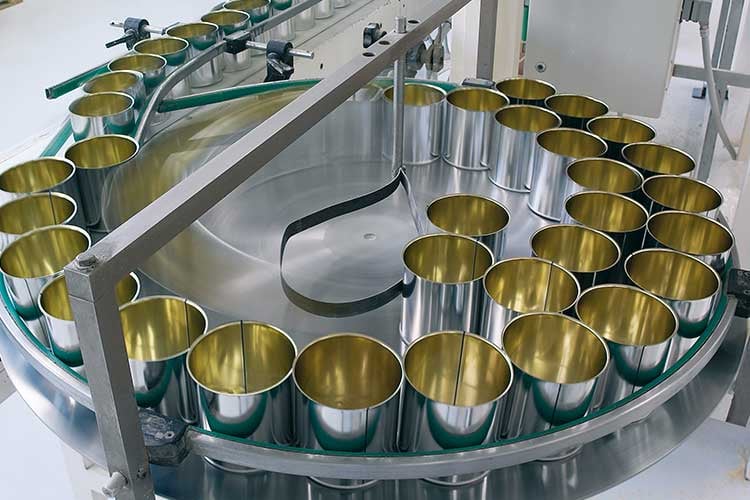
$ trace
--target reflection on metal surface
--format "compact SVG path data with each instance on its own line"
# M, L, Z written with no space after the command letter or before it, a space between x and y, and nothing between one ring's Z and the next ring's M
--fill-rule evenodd
M95 77L88 81L83 87L83 91L88 94L92 94L106 92L119 92L124 93L130 96L134 99L134 105L136 109L140 109L144 102L146 95L146 90L143 75L137 71L129 70L110 70L109 72Z
M503 406L501 401L511 387L513 379L512 367L506 355L497 347L476 335L462 332L439 332L422 337L409 346L404 356L404 369L407 382L404 395L400 433L400 448L406 451L429 451L474 446L495 441L497 427ZM477 480L487 473L457 475L430 479L441 484L463 484Z
M715 220L691 213L671 211L664 211L653 215L648 221L646 246L664 247L679 251L694 256L708 264L722 276L734 244L734 237L730 230Z
M204 312L195 304L185 299L167 296L153 296L130 302L120 308L120 316L135 392L136 401L140 407L152 408L164 415L190 422L196 422L196 386L190 379L185 366L186 356L190 345L207 331L207 320Z
M667 356L672 339L678 328L678 319L670 307L656 296L637 288L623 285L603 285L584 291L576 305L576 315L608 342L612 361L596 391L601 395L595 398L595 407L605 406L614 403L631 394L663 373L666 368Z
M120 92L102 92L95 94L87 94L75 100L69 105L70 119L75 141L106 134L128 134L133 130L135 123L135 100L130 95Z
M188 42L187 55L188 60L194 58L202 51L207 49L219 41L219 27L215 24L204 22L197 22L193 23L181 24L168 29L166 34L172 37L183 39ZM223 79L222 66L223 59L217 56L188 75L188 81L191 87L195 88L209 86L217 83Z
M208 13L201 17L201 21L218 25L220 32L220 39L235 32L247 29L250 22L250 14L239 10L216 10ZM236 54L226 52L221 56L223 59L224 70L230 72L240 71L248 68L252 61L252 50L245 50Z
M39 307L44 317L43 320L51 348L56 357L71 367L80 367L83 363L79 340L70 305L68 291L64 275L60 275L44 286L41 290L39 298ZM117 285L115 289L117 304L122 305L137 298L140 291L140 282L136 275L132 273L121 280Z
M417 83L407 83L404 87L404 165L416 165L430 163L438 159L441 153L442 126L444 109L444 103L446 94L442 89L429 85ZM385 158L391 158L393 153L393 86L383 90L385 110L383 151Z
M574 276L564 268L552 262L531 257L532 258L516 258L500 261L489 269L484 277L484 289L487 296L481 334L497 345L500 345L502 332L510 320L522 314L533 312L562 312L571 308L579 296L579 286Z
M593 190L623 194L636 200L640 199L643 177L637 170L621 162L606 158L587 158L572 162L567 168L567 181L566 198L571 195L584 190Z
M542 106L546 98L556 93L555 87L546 81L517 77L500 80L495 86L496 89L507 96L511 104L525 104L538 106Z
M587 124L587 129L601 138L607 143L607 151L606 156L612 159L622 161L622 148L628 144L639 142L647 142L653 140L656 135L654 129L644 122L630 118L618 116L603 116L590 120Z
M676 210L700 214L713 218L718 218L719 209L723 202L723 197L717 189L704 182L690 178L672 175L651 176L643 185L643 192L647 200L646 207L651 214L664 210Z
M516 379L501 435L512 438L563 424L584 416L591 408L598 378L605 370L609 361L609 351L604 340L590 328L578 321L558 313L530 313L514 319L506 327L502 337L502 345L514 365Z
M586 125L590 119L598 117L607 114L609 110L608 106L603 102L590 96L571 94L558 94L548 97L545 101L545 106L558 114L562 119L562 126L586 130Z
M187 60L187 53L189 44L186 40L179 38L168 36L142 40L135 45L133 50L137 53L158 55L164 57L168 65L172 67L178 66Z
M0 206L0 251L25 233L38 228L69 223L73 220L77 212L77 206L73 199L64 194L48 192L49 193L37 193L13 200Z
M162 56L154 54L148 54L132 53L112 60L108 65L108 69L111 71L130 70L140 72L143 76L143 80L147 91L151 91L163 81L166 75L167 60Z
M680 175L690 173L695 167L695 161L686 153L676 148L661 144L643 142L626 145L622 151L623 160L641 171L645 178L660 174L669 174Z

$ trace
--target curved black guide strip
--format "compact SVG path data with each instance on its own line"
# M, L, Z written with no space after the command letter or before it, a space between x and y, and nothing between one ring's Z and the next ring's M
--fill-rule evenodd
M361 314L379 308L392 300L401 293L403 284L400 280L381 292L357 300L345 302L331 302L321 301L307 296L294 289L284 277L283 266L284 255L287 244L291 238L302 232L338 217L369 207L389 197L401 186L410 198L410 186L404 170L400 168L395 177L387 184L369 193L325 208L294 221L287 226L282 237L280 248L280 278L283 291L290 301L298 307L308 312L319 316L330 317L347 317Z

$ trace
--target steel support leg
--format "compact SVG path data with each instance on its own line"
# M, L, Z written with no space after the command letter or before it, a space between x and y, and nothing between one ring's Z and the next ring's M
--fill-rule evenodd
M477 60L476 77L488 80L493 80L495 43L498 5L498 0L480 0L480 13L477 54Z

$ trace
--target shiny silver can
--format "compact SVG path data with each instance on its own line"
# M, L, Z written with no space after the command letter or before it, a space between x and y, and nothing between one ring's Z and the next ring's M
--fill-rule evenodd
M31 194L0 205L0 251L29 231L50 226L68 224L76 218L77 206L74 200L65 194L59 193L47 192Z
M409 346L404 355L404 368L406 380L402 408L399 444L402 451L438 451L477 446L495 442L504 405L504 400L513 383L513 370L507 355L496 346L481 337L471 333L450 331L433 333L419 339ZM487 472L481 472L426 479L431 482L449 486L464 485L478 480L485 476Z
M519 192L529 192L534 161L534 156L537 152L536 139L536 134L545 130L559 127L561 123L560 118L552 112L540 107L528 105L511 105L503 108L496 113L491 135L488 161L487 165L489 169L488 176L492 183L504 189Z
M622 156L624 161L640 171L646 180L650 177L656 175L681 175L688 174L695 169L695 161L688 153L671 146L649 142L640 142L627 145L622 150Z
M667 249L645 249L631 255L625 262L625 270L629 279L632 284L652 293L666 302L676 313L679 323L678 336L673 340L668 362L670 366L685 354L705 330L718 302L721 292L721 279L713 268L696 258L686 254Z
M651 215L664 210L674 210L688 212L706 216L714 219L718 218L723 201L723 197L719 190L707 183L692 178L675 175L655 175L647 179L643 184L642 188L645 206Z
M403 161L405 165L418 165L431 163L440 157L441 148L443 113L446 93L440 88L430 85L419 83L406 83L404 87L404 128ZM393 86L389 86L383 93L385 108L385 130L383 144L383 153L386 158L392 158L393 150Z
M188 351L193 342L206 333L207 325L206 315L198 305L186 299L173 296L151 296L130 302L120 307L120 316L136 400L139 407L152 409L163 415L190 423L197 422L197 387L189 377L186 367L186 359Z
M109 72L96 76L84 84L82 88L83 92L87 94L93 94L105 92L120 92L128 95L133 98L136 110L141 109L145 103L146 91L142 73L131 70L110 70Z
M478 332L481 325L483 300L482 287L482 277L493 262L492 251L485 245L469 237L445 233L421 236L408 243L403 253L404 271L402 307L400 329L401 338L408 344L420 337L432 332L454 330Z
M65 158L72 162L76 167L82 205L81 206L85 216L85 222L88 229L95 232L104 232L109 231L103 217L102 208L107 205L112 187L113 176L118 169L124 168L134 162L138 151L138 145L136 141L128 136L118 135L104 135L87 139L73 144L65 152Z
M641 189L643 182L643 177L637 170L622 162L606 158L585 158L572 162L566 169L566 199L573 194L584 191L601 191L621 194L640 202L643 198Z
M471 170L487 170L489 148L495 113L508 103L508 99L498 91L483 88L469 87L460 87L448 93L443 135L443 158L449 164L459 168Z
M542 80L530 79L522 77L512 77L500 81L495 84L495 88L509 99L510 104L520 104L538 106L544 106L544 100L556 93L556 88L551 84Z
M143 40L136 43L133 48L134 52L138 54L142 54L157 55L164 58L167 63L167 74L187 61L188 55L189 43L184 39L172 36L161 36L163 37L151 38Z
M269 324L251 321L239 321L218 326L197 340L191 347L187 357L187 366L189 374L198 387L198 403L199 425L205 429L238 438L275 444L289 445L293 443L293 394L292 369L297 352L295 344L287 334ZM255 470L223 462L206 459L219 468L233 472L249 472Z
M544 227L533 233L530 239L532 255L556 263L574 274L582 290L598 285L611 282L621 255L617 243L603 232L585 226L565 224L557 224Z
M302 349L294 364L293 377L297 391L297 401L295 417L298 445L304 448L342 452L396 452L400 389L403 381L403 369L399 357L382 342L364 335L352 333L340 333L319 338ZM349 489L368 486L376 481L369 480L345 480L313 478L317 482L335 488Z
M183 39L188 42L188 59L194 58L201 52L208 49L219 41L220 35L219 27L215 24L203 22L194 22L196 23L181 24L168 29L167 35L174 37ZM188 77L189 85L193 88L199 88L216 84L222 80L223 76L222 61L224 60L220 57L215 57L192 72Z
M602 116L588 121L586 129L598 136L606 142L607 146L607 150L605 156L614 160L623 161L622 152L623 147L629 144L639 142L647 142L653 140L656 136L655 130L647 124L641 121L631 118L619 116Z
M607 342L612 360L599 385L594 406L598 408L615 403L628 396L650 383L663 373L667 367L667 359L672 340L678 329L678 321L674 312L665 302L654 295L638 288L626 285L615 284L597 286L584 291L576 305L576 314L581 321L602 336Z
M244 11L224 9L210 12L201 17L201 21L216 24L220 30L220 39L238 31L247 30L250 23L250 15ZM252 51L247 49L235 54L226 52L222 55L224 67L224 71L231 72L236 72L246 69L250 66L251 62Z
M65 266L90 247L91 241L87 233L78 227L67 225L58 225L36 229L26 233L8 245L0 254L0 271L3 275L9 296L18 314L25 320L34 320L42 317L38 305L38 297L41 290L46 284L60 274ZM47 339L40 339L47 345Z
M503 333L502 344L514 367L514 388L509 400L502 436L510 438L548 430L586 416L592 408L597 383L609 364L610 354L607 344L594 330L577 320L559 313L531 313L517 317L508 324Z
M715 220L697 214L677 211L662 211L651 216L648 221L645 247L669 248L696 257L712 267L720 276L724 275L731 251L734 246L735 239L732 233L727 227Z
M322 0L312 7L315 20L316 19L326 19L332 17L334 14L334 0Z
M69 295L64 275L61 274L46 284L41 290L39 297L39 308L43 315L44 319L45 330L49 340L49 345L54 355L67 365L73 368L82 367L83 363L79 340L69 300ZM133 300L137 299L140 292L140 281L134 273L130 273L116 284L115 295L119 307Z
M234 0L223 3L223 9L241 11L246 13L249 15L251 24L257 24L269 18L271 14L271 4L270 0Z
M520 315L533 312L565 312L571 310L580 293L580 286L572 273L555 263L534 257L519 257L500 261L491 267L484 276L483 283L486 299L483 315L481 335L500 347L502 332L511 320Z
M531 188L528 199L528 206L533 212L542 217L557 221L561 220L567 187L567 167L575 160L583 158L602 156L606 150L606 144L600 139L591 133L569 128L556 128L539 133L536 137L536 150L533 157L534 161L531 182Z
M610 279L619 283L625 282L624 267L624 260L634 252L643 248L648 213L639 203L625 196L619 194L600 191L585 191L570 196L565 203L565 213L562 222L579 224L598 230L608 235L618 244L620 251L620 260Z
M133 131L135 124L135 100L129 95L119 92L102 92L95 94L88 94L74 100L68 107L73 136L76 141L107 134L128 134Z
M350 5L351 4L351 0L334 0L333 3L334 4L334 8L338 9L340 8L344 8Z
M510 213L504 205L490 198L478 195L457 193L446 195L433 200L427 207L427 218L432 225L440 230L454 234L468 236L486 245L492 252L495 259L501 258L504 250L505 230L510 222Z
M574 128L582 130L586 130L586 125L591 119L606 115L609 111L608 106L603 102L590 96L574 94L555 94L545 99L545 106L556 113L562 120L562 126L568 128Z
M112 60L108 65L109 71L136 71L142 75L145 90L147 94L156 88L166 77L167 60L161 56L153 54L148 54L132 53Z
M83 221L78 183L76 177L76 168L73 162L64 158L50 157L41 157L11 166L0 174L0 204L5 202L34 193L49 192L58 192L66 194L73 199L78 207L78 213L73 222L76 225L81 225Z

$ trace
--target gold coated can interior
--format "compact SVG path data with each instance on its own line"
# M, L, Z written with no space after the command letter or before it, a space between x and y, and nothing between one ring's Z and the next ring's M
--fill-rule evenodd
M720 280L717 274L710 266L695 258L679 252L663 249L649 249L636 252L625 261L625 270L629 278L638 286L662 298L674 300L700 300L710 297L720 289Z
M0 206L0 232L15 235L20 235L35 229L66 223L75 213L76 209L75 202L67 196L51 192L49 193L38 193L13 200Z
M605 114L609 111L608 107L604 102L588 96L571 94L557 94L547 98L545 102L546 106L557 114L577 118L593 118L601 116Z
M733 234L721 224L711 219L692 213L672 211L664 211L653 215L648 222L648 231L659 243L671 249L694 255L714 255L721 254L730 250L734 244Z
M207 324L206 316L198 306L183 298L168 296L153 296L127 303L120 308L120 317L127 351L129 359L144 361L161 361L173 358L187 352L192 343L205 333Z
M87 169L105 168L125 162L135 156L138 151L138 145L134 140L129 137L120 135L103 135L89 138L75 143L66 150L65 157L74 163L78 168Z
M448 102L457 107L468 111L483 112L494 112L498 110L509 103L508 99L500 93L492 90L480 88L459 88L448 93L447 98Z
M433 105L440 102L445 98L445 93L440 89L434 86L416 83L407 83L404 87L404 105L418 107ZM392 86L386 88L383 95L387 101L392 102L394 90Z
M641 205L629 198L620 194L597 191L583 191L573 195L566 200L565 209L570 216L583 225L602 231L613 233L620 233L633 231L643 227L647 223L648 215L646 211Z
M134 52L164 56L169 56L180 52L186 50L189 44L186 40L169 36L171 37L162 37L143 40L137 43L134 47Z
M554 262L572 272L596 272L608 269L615 265L620 257L620 252L616 243L605 234L587 227L574 225L549 225L536 232L531 238L531 246L535 256Z
M493 234L505 228L509 221L509 213L503 205L489 198L477 195L465 194L453 194L438 198L431 202L427 209L427 216L431 223L444 231L461 235L477 237Z
M623 285L601 285L586 290L579 299L576 305L576 312L581 321L607 340L621 345L636 346L645 346L659 344L668 340L678 330L678 321L676 315L668 305L654 295L634 287Z
M486 246L466 236L450 234L432 234L416 238L408 243L403 254L404 265L413 273L423 279L434 282L450 284L471 282L482 277L486 271L493 263L492 253Z
M564 384L572 384L588 381L599 375L607 365L609 354L607 346L601 337L583 323L561 314L545 313L532 313L517 317L508 324L503 333L502 341L503 347L514 364L524 372L542 381Z
M670 209L697 213L710 211L719 208L723 201L720 192L708 184L691 178L673 175L661 175L649 178L643 185L643 191L650 199Z
M544 130L560 127L561 122L560 118L554 113L541 107L528 105L512 105L503 108L495 114L495 118L498 123L512 129L527 132L540 132Z
M268 0L232 0L224 4L225 9L245 11L246 12L255 9L267 6L271 2Z
M600 156L606 152L606 144L600 139L593 134L575 129L567 128L554 128L537 134L537 143L546 150L559 155L575 158L583 158Z
M269 324L247 321L241 321L218 326L197 340L190 350L188 357L188 369L193 379L204 388L214 393L238 395L249 395L264 392L277 386L290 376L296 354L296 348L293 342L285 333Z
M591 120L587 126L588 130L600 137L606 140L619 143L624 143L645 142L653 140L656 135L654 129L645 123L631 118L612 116L603 116Z
M522 313L537 312L561 312L573 306L579 294L579 286L577 280L566 270L560 266L541 259L531 257L507 259L499 262L490 268L484 278L484 289L494 302L508 309Z
M121 92L137 84L139 80L139 75L126 71L111 71L95 77L84 85L84 91L89 93L116 92Z
M676 148L660 144L642 142L630 144L624 147L622 151L623 158L631 164L648 172L659 174L666 174L681 175L692 171L695 167L695 162L688 154Z
M19 164L12 167L0 174L0 190L13 193L32 193L47 190L58 185L72 176L75 169L74 165L63 159L44 157Z
M618 161L606 158L585 158L573 162L568 166L567 173L569 178L577 184L587 189L616 193L630 193L640 188L644 180L639 172L623 163Z
M44 287L40 295L40 304L43 311L55 318L66 321L73 321L73 316L69 300L69 295L65 279L63 275L57 277ZM115 290L116 300L119 307L135 299L139 291L139 282L133 275L128 274L125 278L121 279L116 286Z
M110 62L108 66L111 71L129 70L133 71L146 72L160 69L166 65L166 61L155 54L146 54L136 53L123 56Z
M293 371L295 383L300 391L309 399L326 407L347 410L356 410L375 407L387 401L398 392L403 378L402 366L397 355L381 342L360 334L342 333L319 338L303 349L296 360Z
M73 101L69 107L69 111L75 115L93 117L97 117L114 115L122 112L133 106L133 99L129 96L125 94L116 92L101 92L101 93L85 95Z
M221 27L224 26L231 26L243 23L249 19L248 13L238 10L220 10L216 11L210 12L201 17L201 21L215 24Z
M26 279L43 277L52 275L60 271L78 255L89 248L90 240L85 232L73 226L51 226L34 230L25 234L7 246L0 256L0 268L2 272L13 277Z
M193 23L181 24L168 29L167 31L167 35L178 38L187 39L195 38L210 35L214 33L218 30L217 26L213 24L204 22L197 22Z
M497 347L477 335L454 331L434 333L420 338L409 346L404 357L405 376L413 388L428 399L453 406L470 407L486 404L503 396L511 386L512 378L512 370L509 362Z
M509 78L496 83L495 88L500 92L511 98L529 100L541 101L552 95L554 95L556 91L555 87L548 83L541 80L522 78Z

